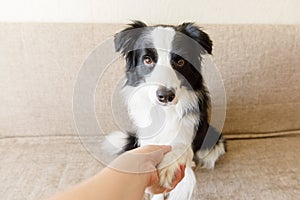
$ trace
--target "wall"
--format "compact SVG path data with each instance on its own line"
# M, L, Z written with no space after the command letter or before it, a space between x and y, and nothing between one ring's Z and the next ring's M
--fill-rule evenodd
M192 21L200 23L243 23L300 24L300 0L225 0L187 0L185 1L173 0L111 0L107 1L103 0L0 0L0 22L89 22L122 23L127 23L129 19L138 19L143 20L149 23L179 23L185 21Z

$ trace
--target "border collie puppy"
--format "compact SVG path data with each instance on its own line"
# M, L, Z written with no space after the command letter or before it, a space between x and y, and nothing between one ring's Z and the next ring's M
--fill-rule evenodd
M204 83L201 73L202 56L212 52L212 42L208 35L192 23L184 23L178 26L161 25L149 26L140 21L134 21L127 28L116 34L114 39L116 51L121 53L126 61L126 79L122 90L130 118L135 126L135 133L115 132L107 136L109 141L122 152L146 145L153 144L163 144L172 146L172 151L168 153L158 167L160 184L166 188L170 188L175 173L181 164L186 165L185 176L175 189L166 195L154 195L152 199L164 199L167 195L169 200L186 200L191 198L196 181L192 167L194 163L206 168L213 168L217 159L225 153L225 144L220 133L209 125L208 111L210 103L209 95Z

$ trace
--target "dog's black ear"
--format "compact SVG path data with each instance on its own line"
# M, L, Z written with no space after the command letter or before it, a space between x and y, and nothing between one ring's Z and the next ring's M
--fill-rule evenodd
M200 28L192 23L188 22L190 23L184 23L178 26L177 29L179 31L185 34L193 39L199 43L207 52L207 53L211 54L212 52L212 42L210 38L207 33L203 32Z
M127 24L130 26L120 32L115 34L114 39L115 48L116 52L121 52L124 56L130 51L134 48L134 43L138 37L140 35L142 30L138 28L143 28L148 26L144 23L140 21L133 20L131 24ZM138 30L133 30L136 29Z

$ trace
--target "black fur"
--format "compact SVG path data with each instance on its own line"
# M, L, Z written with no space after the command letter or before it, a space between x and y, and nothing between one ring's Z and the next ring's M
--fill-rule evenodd
M175 51L171 53L171 64L178 73L178 77L182 76L182 86L195 91L198 96L198 108L194 108L187 110L185 114L188 114L192 112L200 113L200 119L199 124L195 125L195 136L192 144L192 148L195 153L201 149L210 149L214 147L215 142L222 139L221 134L209 124L208 111L210 103L209 95L204 83L201 73L201 55L208 53L208 54L212 54L212 42L208 35L192 23L184 23L178 26L173 26L163 25L169 27L173 27L177 32L175 36L173 48ZM126 67L127 85L136 86L143 82L144 75L152 71L147 67L143 67L142 59L144 54L152 55L154 62L154 67L157 60L155 49L149 48L145 48L145 46L141 46L142 42L145 43L145 41L140 42L140 37L152 28L152 26L148 27L145 23L138 21L133 21L133 23L127 28L115 35L115 47L117 52L121 52L125 57L126 61ZM129 134L128 143L123 150L127 151L138 147L138 140L133 134ZM174 63L179 59L184 59L179 55L184 55L185 65L183 68L176 68ZM193 40L186 42L182 42L185 35L193 39ZM148 46L153 46L149 40L148 42ZM206 137L208 133L209 137Z
M190 22L188 23L183 23L183 24L176 27L175 26L175 30L179 31L194 39L196 41L210 54L212 53L212 46L213 44L207 33L203 32L200 28L194 25L194 23L190 23Z
M126 74L127 80L126 85L134 86L138 86L140 83L144 82L144 79L145 75L150 73L153 69L154 68L157 61L157 57L156 50L152 48L148 48L144 49L136 49L128 52L126 56ZM143 62L143 57L146 55L151 56L154 62L152 67L146 66L145 66Z
M133 49L136 42L136 39L139 38L143 31L145 31L145 29L140 29L147 27L147 25L140 21L133 21L133 23L129 24L129 27L116 34L115 35L114 39L115 49L117 52L121 52L125 57L127 53ZM131 30L135 30L136 31L131 31Z
M128 151L136 148L139 147L138 142L138 138L132 133L128 133L127 143L126 146L123 147L124 152L125 151Z

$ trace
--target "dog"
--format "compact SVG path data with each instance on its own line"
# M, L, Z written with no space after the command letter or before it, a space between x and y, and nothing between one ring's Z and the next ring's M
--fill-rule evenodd
M126 64L125 68L126 76L122 91L130 118L135 126L135 133L125 133L118 131L108 135L108 140L117 148L116 152L121 153L141 146L153 144L172 146L172 151L166 154L163 160L158 166L159 184L166 188L170 188L175 173L181 164L186 165L185 176L175 189L168 194L153 195L152 200L158 200L167 198L171 200L187 200L191 198L196 181L195 175L192 169L195 165L210 169L214 167L216 160L226 152L225 141L220 133L209 124L209 114L210 98L201 73L203 55L212 54L212 42L209 36L193 23L184 23L178 26L168 25L161 25L149 26L140 21L133 21L127 28L115 34L114 39L115 50L124 56Z

